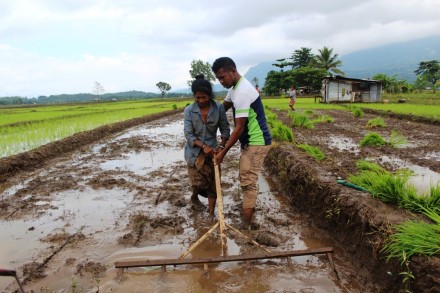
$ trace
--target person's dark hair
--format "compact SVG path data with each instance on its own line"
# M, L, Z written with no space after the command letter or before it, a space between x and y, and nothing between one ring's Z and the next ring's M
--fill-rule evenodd
M203 74L200 74L195 77L196 78L193 82L191 88L191 89L194 95L197 92L203 92L207 94L212 98L214 97L213 94L212 87L211 83L207 80L205 79Z
M230 71L234 69L236 69L236 65L234 61L231 58L227 57L221 57L217 59L216 59L213 64L212 67L212 71L215 73L219 71L219 70L223 68L226 71Z

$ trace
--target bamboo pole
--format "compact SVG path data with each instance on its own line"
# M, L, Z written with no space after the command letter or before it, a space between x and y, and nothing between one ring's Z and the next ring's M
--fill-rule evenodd
M217 198L218 214L219 222L221 242L222 246L223 256L228 256L227 239L225 233L225 227L224 216L223 209L224 211L221 189L219 165L214 162L215 179L216 187ZM213 160L216 159L214 155Z
M209 230L198 240L183 254L179 257L179 259L183 259L184 258L192 251L201 243L219 226L219 222L218 222Z

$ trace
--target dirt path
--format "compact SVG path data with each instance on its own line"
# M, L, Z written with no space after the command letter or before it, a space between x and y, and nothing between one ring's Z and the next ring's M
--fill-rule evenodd
M336 237L341 232L329 233L323 222L328 222L324 216L306 210L314 205L305 201L292 203L292 198L286 197L293 189L287 184L277 188L279 174L259 178L260 191L257 214L262 227L256 231L249 231L249 235L272 250L289 250L331 246L335 248L334 256L339 278L334 274L325 256L306 256L294 258L294 273L288 269L285 260L264 260L250 267L235 263L222 263L211 266L209 276L205 278L201 269L193 267L177 267L163 277L157 269L131 269L120 276L114 268L114 261L143 259L176 258L213 225L205 212L196 212L189 203L190 193L183 154L183 118L181 113L134 127L85 147L76 146L75 151L42 161L26 171L13 170L14 176L5 176L0 184L0 232L2 243L0 254L0 267L17 269L28 290L91 292L144 292L146 287L151 292L367 292L380 292L381 285L373 281L375 275L359 259L355 252ZM364 127L369 116L355 121L349 112L330 111L325 113L335 117L335 123L318 125L314 130L294 129L297 141L320 146L330 159L325 161L316 173L324 172L327 180L335 180L336 176L344 177L354 170L354 160L367 156L395 155L396 150L389 148L357 150L350 140L356 141L367 131ZM399 158L439 173L437 126L403 122L399 120L386 120L390 128L381 130L385 136L393 128L401 130L415 146L398 150ZM222 167L222 190L224 195L225 217L229 224L238 227L240 216L240 189L238 183L238 149L234 148ZM220 256L221 247L218 237L211 237L192 253L191 257ZM255 253L257 248L231 233L228 237L229 254ZM17 288L12 280L0 277L0 288L7 292ZM294 159L311 167L313 160L303 154ZM358 205L372 205L371 212L379 206L370 199L364 199ZM286 113L278 113L280 117L288 122ZM337 141L342 140L342 144L332 144L334 134ZM320 207L326 210L324 200Z

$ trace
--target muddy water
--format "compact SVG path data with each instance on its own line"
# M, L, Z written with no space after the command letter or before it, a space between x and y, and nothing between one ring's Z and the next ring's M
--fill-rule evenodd
M46 277L32 279L25 284L26 289L45 292L132 292L365 292L361 276L350 262L350 256L336 246L325 233L315 228L307 216L297 213L285 197L273 188L270 179L260 175L257 219L262 225L258 231L246 231L248 236L267 243L272 251L315 248L332 246L336 249L334 257L340 280L332 270L324 255L293 257L294 271L289 270L285 259L259 260L250 266L237 262L210 264L208 275L204 274L200 266L186 266L170 267L164 276L158 268L128 268L121 277L114 268L114 262L130 260L176 258L183 253L216 222L207 218L207 213L193 210L188 202L190 195L183 156L183 126L181 114L143 126L131 129L106 141L58 160L44 170L29 173L2 189L1 200L13 199L37 178L44 178L49 185L41 191L32 188L19 200L32 199L32 206L11 214L0 221L1 248L0 253L0 267L16 269L24 279L22 265L50 259L42 270ZM237 172L239 149L233 148L222 166L222 192L224 199L226 222L233 226L239 226L240 202L240 191ZM174 226L161 226L138 231L138 242L124 242L136 233L130 229L132 216L141 213L153 219L185 219ZM221 256L221 246L217 231L188 256L193 258ZM255 253L258 249L240 237L228 231L228 255ZM16 287L13 279L0 277L0 288L7 293ZM76 183L60 189L59 181L70 182ZM74 241L68 243L69 235L82 235ZM52 257L48 257L60 248Z
M395 170L400 169L407 169L412 171L412 175L409 180L409 184L413 185L417 190L418 194L430 194L430 187L440 184L440 174L429 169L429 168L410 163L397 157L392 157L385 155L367 158L369 160L381 164L386 163L390 164ZM360 151L359 147L351 138L342 136L330 135L328 142L328 146L341 152L349 152L359 156ZM439 152L430 152L423 158L431 160L440 161ZM409 143L399 148L414 148L418 145Z

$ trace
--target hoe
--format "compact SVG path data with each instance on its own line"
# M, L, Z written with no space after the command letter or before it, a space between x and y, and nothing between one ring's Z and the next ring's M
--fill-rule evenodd
M166 266L169 265L204 264L205 274L208 270L208 263L212 263L245 261L247 265L252 260L279 258L285 258L290 269L293 270L293 266L291 257L296 256L322 254L326 254L333 270L337 274L332 257L333 247L325 247L316 249L281 251L276 251L272 252L242 233L237 229L225 223L223 211L223 201L221 191L219 169L218 165L215 165L215 179L217 195L218 221L211 229L202 236L184 253L178 259L164 259L129 261L121 261L115 262L115 268L119 269L121 274L125 268L137 267L160 266L163 274L166 272ZM209 235L218 228L219 228L222 251L222 256L216 257L200 258L186 259L184 258L209 236ZM225 232L227 228L244 238L255 245L259 248L265 252L258 254L236 255L228 255L227 240Z

